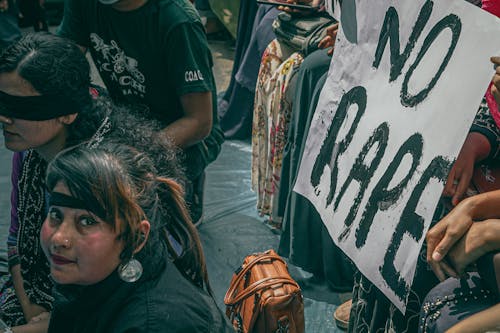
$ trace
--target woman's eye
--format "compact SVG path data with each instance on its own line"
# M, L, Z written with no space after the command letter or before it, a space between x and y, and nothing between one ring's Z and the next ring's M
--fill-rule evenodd
M97 224L97 221L91 217L89 216L83 216L79 218L79 223L83 226L89 226Z
M61 218L61 213L57 209L51 208L48 213L48 216L50 220L56 222L56 221L60 221L62 217Z

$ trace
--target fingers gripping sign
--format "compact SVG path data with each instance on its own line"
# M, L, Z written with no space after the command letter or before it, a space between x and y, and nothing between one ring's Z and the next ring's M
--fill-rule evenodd
M326 36L319 42L318 47L322 49L329 48L330 48L328 51L328 55L332 56L339 25L340 24L336 23L326 29Z

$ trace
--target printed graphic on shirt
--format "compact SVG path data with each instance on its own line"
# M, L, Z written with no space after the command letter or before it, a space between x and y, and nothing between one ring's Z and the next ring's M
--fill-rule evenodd
M200 70L195 70L197 71L186 71L185 74L185 82L189 82L202 81L204 80L203 76Z
M125 53L114 40L111 40L109 45L105 43L103 39L95 33L91 33L90 38L92 46L95 51L99 56L94 59L97 67L100 73L108 73L109 78L119 86L123 95L127 96L131 95L143 98L146 92L145 77L138 69L138 62L137 60L126 55Z

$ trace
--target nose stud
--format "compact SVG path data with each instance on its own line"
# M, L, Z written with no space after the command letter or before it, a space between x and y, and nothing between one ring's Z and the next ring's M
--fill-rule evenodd
M68 248L70 247L70 243L69 239L66 238L60 241L52 243L52 247L53 249L64 248Z

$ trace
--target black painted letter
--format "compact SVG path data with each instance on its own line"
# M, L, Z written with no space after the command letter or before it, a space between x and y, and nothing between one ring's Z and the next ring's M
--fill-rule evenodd
M336 211L342 198L352 181L355 180L359 182L359 188L358 193L344 222L345 227L339 237L339 241L343 240L349 235L352 224L357 214L361 202L372 177L380 162L385 152L389 136L389 129L388 125L385 121L377 128L367 141L356 159L354 164L335 201L334 209ZM369 166L364 163L367 155L375 144L377 144L375 156Z
M462 24L458 16L451 14L438 22L432 29L424 41L422 48L418 54L416 59L407 72L404 79L401 90L401 102L403 106L412 107L423 101L434 87L447 66L456 47L461 33ZM414 71L418 66L426 53L432 44L443 30L447 28L451 29L452 37L451 44L444 59L443 60L437 72L428 85L418 93L414 95L410 95L408 92L408 84Z
M410 286L403 278L397 270L394 265L395 258L401 244L404 234L408 234L418 243L423 236L424 224L424 219L416 213L416 209L419 202L424 191L432 178L434 178L441 182L445 181L452 162L445 160L443 157L439 156L432 161L422 175L419 181L415 187L402 213L400 221L393 235L385 256L383 265L379 269L388 286L392 289L401 301L404 301L409 290Z
M433 7L433 2L428 0L423 5L403 53L400 54L399 25L399 19L398 14L394 7L390 7L387 12L384 21L380 35L379 40L375 54L375 58L373 63L373 67L378 68L388 40L390 39L390 61L391 65L389 81L390 82L394 81L400 74L408 58L431 15Z
M364 246L375 216L379 210L383 211L388 209L397 202L402 192L406 187L420 162L422 154L423 140L421 134L415 132L400 148L394 158L372 192L367 204L356 233L356 245L358 249ZM406 154L410 154L412 158L412 163L407 175L395 186L391 189L387 188Z
M365 87L357 86L344 94L328 130L327 136L321 147L319 154L316 159L311 174L311 185L315 188L316 195L320 195L317 188L319 184L321 176L323 175L325 166L331 165L331 184L327 206L332 202L336 187L337 181L337 162L338 156L344 152L350 143L360 120L366 109L367 97ZM341 142L337 143L337 138L339 131L346 119L347 110L354 104L358 104L358 109L355 118L345 138Z

